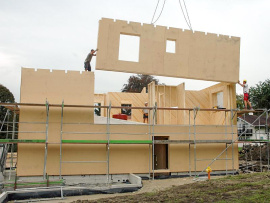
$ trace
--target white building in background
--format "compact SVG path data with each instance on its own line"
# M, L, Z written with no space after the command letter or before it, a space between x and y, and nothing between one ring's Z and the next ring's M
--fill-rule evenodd
M266 118L265 116L261 116L259 119L257 115L242 115L242 116L237 118L238 133L239 139L240 140L267 140L270 138L268 137L269 127L268 128L268 132L266 132L266 125L270 126L270 121L269 117L267 122L266 123Z

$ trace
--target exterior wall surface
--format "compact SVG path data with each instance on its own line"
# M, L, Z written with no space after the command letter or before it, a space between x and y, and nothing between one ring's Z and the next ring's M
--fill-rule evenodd
M64 99L64 104L75 105L93 105L94 101L94 73L90 72L82 72L82 74L78 71L66 71L55 70L51 71L47 69L39 69L36 71L33 69L22 68L21 91L21 103L33 103L44 104L44 107L30 106L22 106L20 109L20 121L19 132L18 139L46 139L46 124L46 112L45 103L47 99L50 104L61 104ZM18 175L26 173L34 175L40 175L44 164L44 157L45 148L44 144L37 144L33 145L20 143L18 146L18 166L17 173ZM49 112L48 143L55 143L48 146L47 172L50 174L54 171L59 168L59 149L61 125L61 108L57 107L50 107ZM93 109L87 108L69 108L64 111L65 122L74 122L93 123L94 121ZM75 126L74 129L79 131L80 126ZM34 123L26 123L28 122L36 122Z
M220 35L202 32L178 29L159 26L154 27L154 25L131 22L102 18L99 22L98 45L99 50L96 61L96 70L104 70L135 73L144 74L196 79L212 81L237 83L239 77L240 37L231 37L224 35ZM121 34L137 36L140 37L139 54L139 62L134 62L119 60L119 43ZM166 40L175 41L175 53L170 53L166 52Z
M137 173L148 173L152 168L152 147L147 144L110 144L110 174ZM153 138L148 133L154 130L157 136L168 136L169 140L194 140L194 128L189 129L189 126L174 126L158 125L153 128L143 125L110 125L110 140L148 140ZM107 148L105 144L64 144L62 152L62 161L106 161L107 157ZM190 158L191 162L189 162L189 148L188 144L170 144L168 147L168 172L188 172L190 167L192 172L195 170L194 159L194 148L191 144ZM44 144L39 146L33 145L28 145L24 151L21 150L18 152L28 156L23 161L19 161L17 173L18 176L30 176L43 174L44 149ZM79 124L67 124L63 126L63 132L70 132L64 136L64 139L71 140L106 140L107 125L80 125L80 132L87 132L90 134L77 134ZM106 174L107 170L107 163L62 163L62 175L102 174ZM196 140L230 140L233 138L225 133L226 129L224 126L196 126ZM213 159L217 156L224 150L226 145L225 144L197 144L196 149L197 159ZM59 175L59 147L55 144L49 143L47 169L47 175ZM238 161L237 144L234 144L234 168L231 160L227 161L227 170L238 169ZM226 160L218 160L210 167L214 170L226 170ZM211 162L210 160L196 161L196 171L201 171ZM227 154L228 159L232 158L232 149L229 148ZM60 132L54 136L58 141L60 138ZM35 133L30 135L29 139L36 137ZM220 158L225 159L227 155L224 153ZM229 126L226 131L231 132L231 128ZM233 139L237 138L235 133ZM236 128L234 125L234 130L236 133Z

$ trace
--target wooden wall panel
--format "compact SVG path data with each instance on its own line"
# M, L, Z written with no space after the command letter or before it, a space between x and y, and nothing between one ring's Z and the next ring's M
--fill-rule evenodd
M178 107L178 94L177 96L178 91L176 86L169 86L161 85L157 85L155 89L157 105L159 107ZM158 124L177 124L178 122L178 116L176 111L172 110L158 110L157 115L157 120Z
M193 108L197 107L202 108L210 108L209 103L209 94L206 93L208 92L202 91L186 91L185 94L186 101L185 102L186 108ZM197 125L208 125L210 124L209 119L210 121L210 117L209 112L198 111L196 118L196 121L195 121ZM194 112L192 111L190 115L191 115L190 119L192 124L194 123ZM188 116L186 116L185 119L185 123L188 123Z
M149 102L148 102L149 107L154 107L156 102L157 102L156 97L156 93L155 82L150 82L152 83L148 84L148 98ZM149 114L149 123L153 124L155 121L153 119L153 111L150 111Z
M64 99L64 104L83 105L93 105L94 101L94 72L89 72L69 71L41 69L36 70L34 69L22 68L21 89L21 103L34 103L45 104L46 98L50 104L61 104ZM19 131L29 131L34 133L18 133L18 139L45 139L45 124L23 123L26 122L46 122L46 107L26 106L22 106L20 109L20 120ZM20 143L18 146L18 165L17 174L39 175L43 173L44 151L44 144L39 144L33 145ZM64 115L64 122L69 123L73 122L89 123L89 124L94 122L94 118L93 109L87 108L65 108ZM60 141L61 123L61 108L57 107L51 107L49 110L49 115L48 142L59 143ZM50 145L48 152L48 160L47 170L49 174L59 168L59 145ZM76 125L73 130L80 131L81 125ZM35 131L42 132L44 133L35 133Z
M96 70L104 70L135 73L150 75L155 75L195 79L205 80L210 81L237 82L239 78L240 37L232 37L196 31L178 29L176 28L169 28L162 26L156 26L148 24L143 24L136 22L129 22L121 20L115 20L106 18L102 18L99 22L98 47L99 51L97 55L96 66ZM119 50L120 34L132 35L140 37L139 60L138 62L119 60ZM166 40L171 40L175 41L175 53L170 53L166 52Z
M180 108L186 108L185 101L185 83L181 83L183 84L178 85L176 89L177 89L177 106ZM184 125L182 124L187 124L189 123L185 123L185 119L183 119L187 116L185 115L188 115L188 111L177 111L177 124Z

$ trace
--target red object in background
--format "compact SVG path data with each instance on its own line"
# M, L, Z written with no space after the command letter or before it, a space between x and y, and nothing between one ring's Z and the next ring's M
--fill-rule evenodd
M128 120L128 116L125 114L114 114L112 117L116 119Z

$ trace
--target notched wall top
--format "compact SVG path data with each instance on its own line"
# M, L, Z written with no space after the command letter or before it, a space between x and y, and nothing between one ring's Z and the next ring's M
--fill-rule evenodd
M94 93L94 73L90 72L70 71L60 70L38 69L36 70L32 68L22 68L21 79L21 96L20 101L23 103L38 103L45 104L46 99L52 104L61 104L64 99L65 104L89 105L93 105Z
M132 22L102 18L99 23L98 45L99 51L97 55L96 70L104 70L126 72L137 73L151 75L156 75L204 80L226 82L237 82L239 77L240 40L240 38L201 32L193 32L189 30L185 30L174 28L169 28L161 26L155 26L148 24L144 24ZM134 62L119 60L119 50L120 34L134 35L140 37L139 54L139 62ZM175 41L175 53L170 53L166 52L166 40L171 40Z

